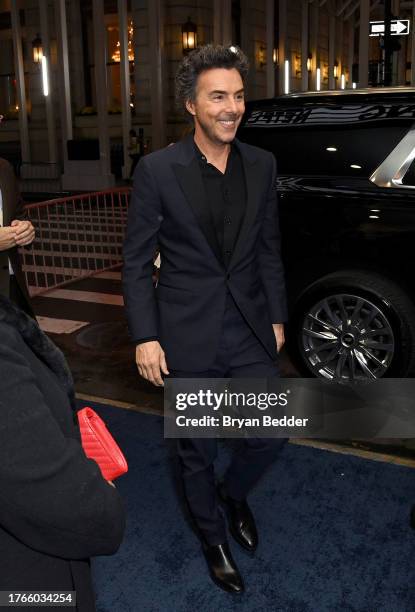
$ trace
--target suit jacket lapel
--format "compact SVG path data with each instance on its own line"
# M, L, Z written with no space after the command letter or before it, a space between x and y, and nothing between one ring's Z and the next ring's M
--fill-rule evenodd
M240 152L243 164L245 179L247 198L245 213L232 256L229 265L229 269L236 263L241 253L249 232L257 214L261 193L263 187L258 179L257 159L255 155L245 147L239 140L235 139L235 144Z
M10 225L11 220L12 213L13 215L12 204L13 200L11 190L11 183L3 164L0 163L0 187L2 195L3 213L3 225L6 226Z
M177 163L172 166L180 186L185 196L188 203L192 209L199 225L207 241L222 266L223 264L222 257L214 226L211 210L206 195L198 160L195 154L193 144L193 134L183 139L183 145L185 149L185 163Z
M206 196L198 160L195 153L192 133L185 137L182 142L182 157L180 161L172 165L174 172L188 203L192 209L200 227L219 262L223 265L223 260L216 234L209 204ZM257 158L255 152L236 139L234 143L238 147L243 163L246 185L247 197L246 210L229 267L233 266L240 256L248 234L257 214L261 193L263 187L258 177Z

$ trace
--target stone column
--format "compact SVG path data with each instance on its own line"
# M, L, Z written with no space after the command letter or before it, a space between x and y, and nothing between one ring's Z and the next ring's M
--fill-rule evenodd
M287 48L287 0L279 0L278 29L278 46L279 68L279 82L278 91L279 95L284 94L285 78L285 60L290 58Z
M22 164L31 163L31 156L29 138L28 122L26 100L26 93L24 75L24 69L22 47L22 37L19 12L18 3L16 0L11 3L11 14L15 71L17 87L17 97L19 108L19 126L21 145Z
M319 67L319 63L320 59L319 54L318 40L319 22L319 7L318 3L312 3L310 10L310 51L312 55L312 89L316 90L317 86L317 67Z
M213 0L213 40L214 44L231 45L233 41L232 40L232 4L231 0Z
M121 85L122 112L123 149L124 153L123 178L127 178L129 174L130 162L128 149L129 141L129 132L131 128L130 86L130 75L128 51L128 23L127 6L125 0L118 0L119 31L120 35L120 63Z
M274 0L267 0L266 7L266 36L267 40L266 47L266 59L267 63L266 68L267 90L267 97L275 97L275 68L273 60L273 51L275 44L275 29L274 25L275 21L275 4Z
M308 5L309 7L309 0L302 0L301 15L301 72L302 76L301 81L301 87L302 91L307 91L309 87L309 74L307 68L307 63L309 51L309 35L308 37L309 28L308 24L309 12Z
M108 108L107 55L107 46L103 0L93 0L93 14L94 48L95 80L98 120L98 130L100 154L101 178L101 188L113 186L114 178L110 170L110 147L108 117Z
M142 126L146 123L151 129L151 91L149 57L150 57L149 40L149 16L147 6L147 0L132 0L132 16L134 31L134 53L135 57L134 68L135 100L135 112L134 123L138 123Z
M84 57L82 31L82 16L80 6L81 0L71 0L69 3L69 22L74 35L70 37L71 56L70 61L71 74L74 81L77 84L73 91L73 101L77 112L85 105L85 92Z
M368 73L369 51L369 25L370 3L368 0L360 0L360 14L359 37L359 87L362 88L368 87Z
M57 150L57 139L55 117L53 93L53 88L51 80L52 71L51 70L51 58L50 47L49 26L48 21L49 17L48 6L48 0L39 0L41 37L43 46L43 51L47 64L47 75L49 86L49 92L47 96L45 96L46 114L48 138L49 156L49 163L56 164L58 159Z
M411 32L411 86L415 86L415 2L412 9Z
M162 16L162 4L161 0L151 0L148 4L149 34L150 71L151 101L151 111L153 134L152 149L156 150L166 145L166 123L164 111L163 62L164 40L164 24Z
M328 87L330 91L336 88L336 81L334 77L334 63L336 60L336 21L334 15L329 15L329 33L328 68L329 72Z
M354 54L355 30L354 18L354 14L347 20L348 26L348 46L349 44L348 51L348 57L349 79L348 88L352 89L353 77L352 70L353 72Z
M57 36L58 54L58 73L60 77L59 89L60 93L59 99L60 103L61 137L62 136L63 155L64 165L68 162L67 141L73 138L72 114L71 103L71 89L69 71L68 39L67 30L67 24L66 5L65 0L56 0L55 8L56 10Z

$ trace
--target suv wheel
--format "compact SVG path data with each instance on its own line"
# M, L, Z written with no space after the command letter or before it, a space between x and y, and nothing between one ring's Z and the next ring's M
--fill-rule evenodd
M291 342L295 359L302 373L330 379L357 380L374 379L386 376L405 377L415 372L415 307L399 286L377 274L349 270L328 275L313 283L302 295L296 306Z

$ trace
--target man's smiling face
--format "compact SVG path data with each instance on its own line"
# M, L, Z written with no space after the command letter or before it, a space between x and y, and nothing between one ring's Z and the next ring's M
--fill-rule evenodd
M245 110L243 81L237 69L213 68L201 73L197 80L195 100L186 102L187 109L194 117L196 131L201 130L212 143L219 144L227 144L233 140Z

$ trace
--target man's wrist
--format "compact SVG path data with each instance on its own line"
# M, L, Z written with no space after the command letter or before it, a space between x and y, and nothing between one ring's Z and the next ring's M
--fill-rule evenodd
M144 343L154 341L158 341L160 337L156 336L149 336L151 337L147 337L140 339L134 340L134 344L137 346Z

